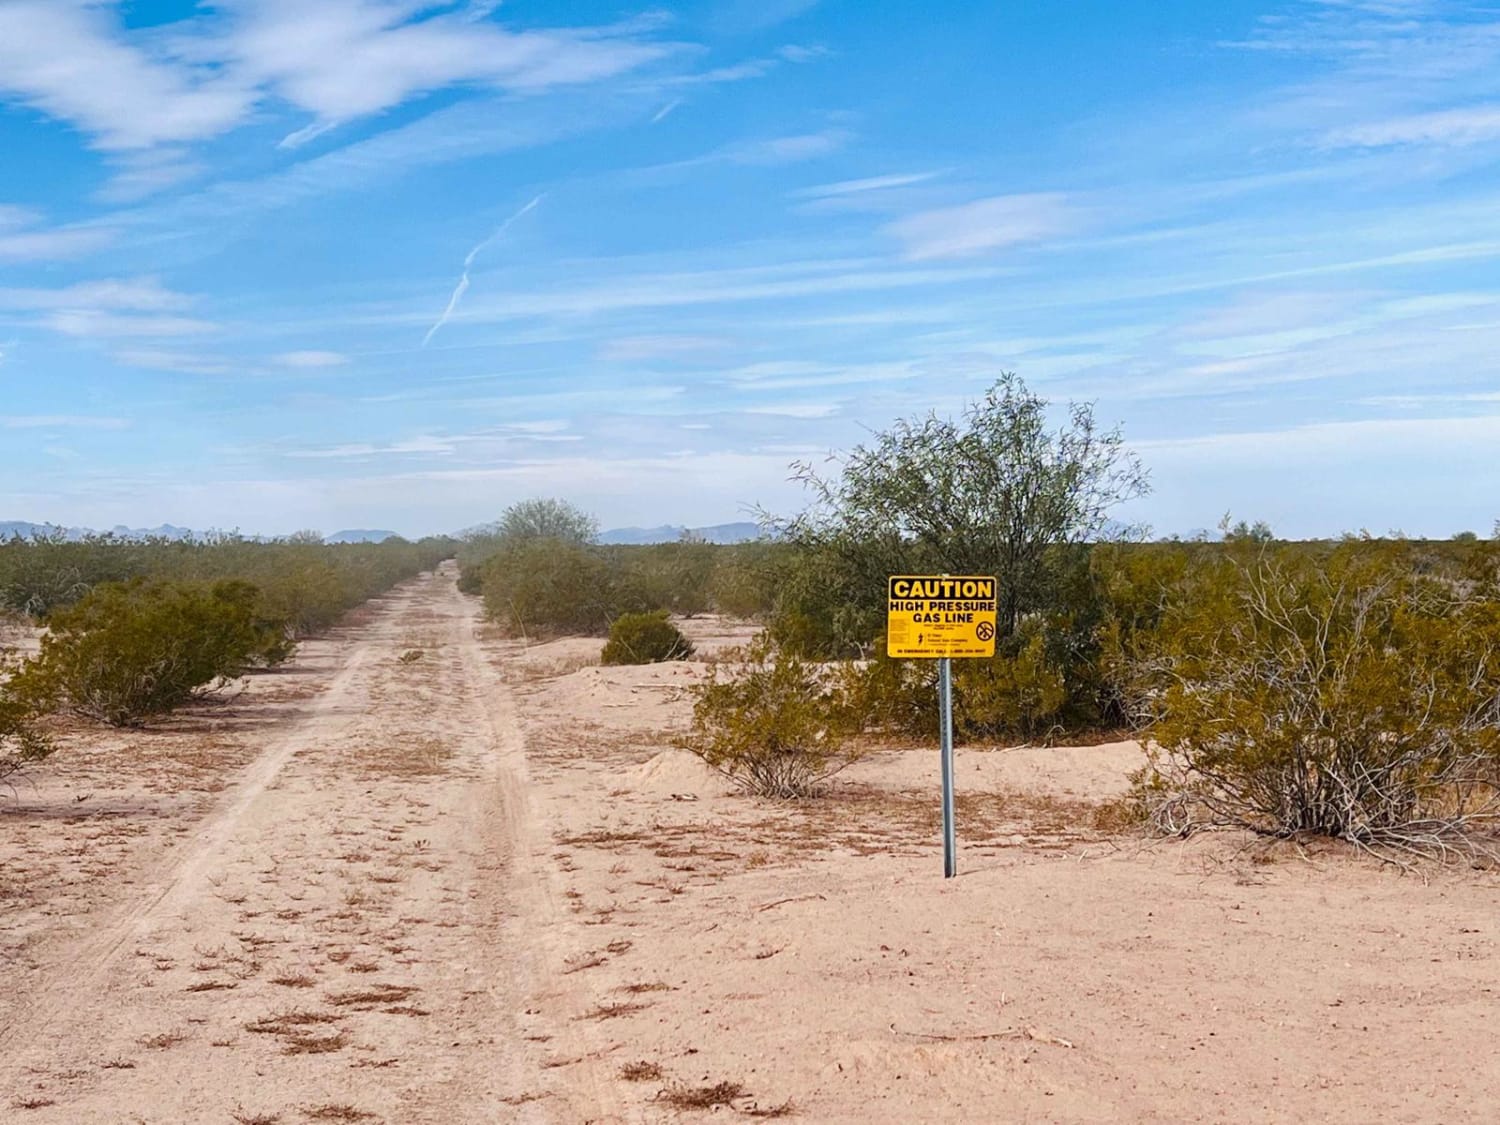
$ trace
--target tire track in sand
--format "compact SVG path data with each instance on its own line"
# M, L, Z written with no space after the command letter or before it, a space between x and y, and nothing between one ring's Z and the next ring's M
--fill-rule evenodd
M570 1016L582 998L556 985L552 931L557 914L542 847L530 843L525 753L506 689L484 656L475 633L475 606L457 592L452 566L394 591L360 633L326 690L294 727L253 762L169 862L146 874L143 889L102 917L96 933L47 957L30 1010L0 1032L0 1115L27 1106L26 1120L44 1123L294 1120L317 1108L346 1110L393 1123L613 1119L610 1085L595 1066L544 1067L560 1055L597 1056L597 1046ZM545 1028L527 1009L539 993L545 999ZM412 648L424 655L408 664L396 658Z

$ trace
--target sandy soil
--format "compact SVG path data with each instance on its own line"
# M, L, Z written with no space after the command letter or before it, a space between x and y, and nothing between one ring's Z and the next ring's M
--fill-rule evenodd
M1329 848L1306 854L1226 836L1166 844L1108 834L1095 817L1141 758L1136 746L959 750L961 877L941 880L934 752L884 750L849 770L826 800L774 806L739 797L674 745L705 663L599 669L596 640L523 646L489 634L447 570L402 588L280 673L145 735L83 730L0 810L0 1119L43 1122L560 1121L656 1122L786 1116L813 1122L1011 1121L1447 1121L1492 1119L1500 1107L1500 1070L1482 1046L1500 982L1495 936L1500 880L1485 872L1437 870L1424 882ZM685 623L708 660L747 637L742 626L701 618Z

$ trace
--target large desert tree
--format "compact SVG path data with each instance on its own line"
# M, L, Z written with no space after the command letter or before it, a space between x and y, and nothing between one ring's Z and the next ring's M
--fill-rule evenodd
M520 501L507 508L495 528L495 532L501 539L511 542L541 539L552 539L568 543L587 544L596 541L600 526L595 518L569 502L550 498L538 498Z
M952 573L994 573L1000 580L999 629L1003 636L1012 635L1022 614L1046 607L1057 550L1121 532L1111 513L1121 504L1149 491L1147 472L1124 443L1119 428L1101 428L1090 403L1070 403L1056 425L1049 416L1049 404L1014 374L1006 374L956 418L932 414L899 421L867 443L830 460L834 473L804 462L794 466L794 475L813 492L814 502L807 512L779 528L788 539L824 548L863 586L899 569L914 566Z

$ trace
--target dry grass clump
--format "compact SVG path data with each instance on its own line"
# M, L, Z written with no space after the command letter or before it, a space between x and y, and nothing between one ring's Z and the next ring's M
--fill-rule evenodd
M740 1110L746 1116L764 1119L774 1119L792 1116L796 1111L793 1101L789 1099L777 1105L767 1107L753 1106Z
M326 998L328 1003L341 1007L367 1008L400 1003L418 991L415 987L379 983L366 988L356 989L332 994Z
M633 1015L650 1007L650 1005L636 1002L627 1001L602 1003L589 1012L579 1018L599 1021Z
M653 982L635 983L622 986L617 990L634 995L652 992L672 990L672 986L664 982Z
M646 1061L637 1061L622 1065L618 1073L622 1080L634 1082L660 1080L664 1073L662 1068L659 1064Z
M183 1032L169 1031L142 1038L138 1040L141 1046L160 1050L168 1049L185 1041L187 1037Z
M332 1103L314 1107L304 1107L302 1112L309 1120L350 1122L374 1119L376 1115L348 1104Z
M333 1053L348 1045L349 1035L345 1030L327 1027L341 1018L338 1014L301 1010L291 1010L264 1017L246 1024L245 1029L253 1033L276 1035L282 1042L284 1055Z
M655 1099L675 1109L711 1109L721 1106L730 1106L736 1100L746 1095L741 1083L724 1081L716 1084L696 1087L691 1087L675 1084L658 1092Z
M237 987L237 982L232 982L208 980L195 983L186 987L184 991L194 993L233 989Z

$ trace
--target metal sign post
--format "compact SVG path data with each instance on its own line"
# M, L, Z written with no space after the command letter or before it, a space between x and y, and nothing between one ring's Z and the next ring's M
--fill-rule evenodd
M938 660L939 686L942 805L942 823L944 858L944 878L953 878L956 874L956 843L952 709L951 658L943 657Z
M997 580L990 576L905 576L890 576L888 586L887 653L892 658L935 658L938 662L944 867L944 878L956 876L956 844L951 657L993 657L996 648Z

